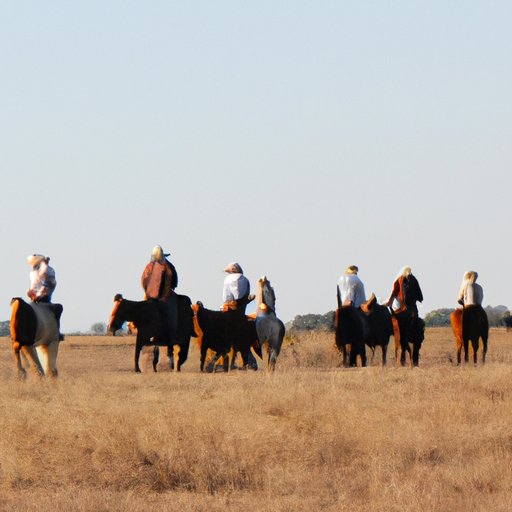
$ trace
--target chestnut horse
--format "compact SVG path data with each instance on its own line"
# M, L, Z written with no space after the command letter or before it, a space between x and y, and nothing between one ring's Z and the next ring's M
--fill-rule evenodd
M465 363L469 363L469 344L470 340L473 350L473 364L477 365L477 355L479 347L479 339L482 338L482 363L485 363L487 353L489 328L487 315L484 309L480 306L465 306L467 307L455 309L450 315L450 321L456 342L457 358L457 365L461 365L461 353L464 348L464 359Z

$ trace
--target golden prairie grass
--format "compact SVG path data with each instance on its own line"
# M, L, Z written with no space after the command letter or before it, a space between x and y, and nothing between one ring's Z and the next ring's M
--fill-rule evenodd
M296 510L407 511L512 511L512 333L497 329L491 331L487 366L454 367L454 343L449 328L428 329L418 369L396 367L391 356L387 368L381 368L379 351L369 368L342 369L330 333L310 333L286 341L274 374L258 371L199 374L199 355L194 344L182 373L133 374L133 337L67 337L61 346L58 363L59 379L16 381L7 337L0 341L0 510L140 511L159 510L201 511L205 510L288 511Z

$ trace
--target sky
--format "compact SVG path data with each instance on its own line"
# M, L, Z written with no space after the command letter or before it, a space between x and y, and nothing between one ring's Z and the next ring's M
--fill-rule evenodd
M455 305L463 272L476 269L484 292L484 305L511 305L510 195L512 190L512 68L510 64L512 5L509 1L331 0L187 1L90 0L86 2L17 0L0 3L0 40L2 71L0 86L0 160L2 198L0 204L0 320L9 319L11 297L27 295L30 268L25 259L34 252L49 255L59 281L53 299L63 304L62 331L87 331L94 323L107 321L117 292L132 300L143 300L140 278L154 245L161 244L178 270L178 292L217 310L222 302L223 267L238 260L255 291L258 277L266 275L276 290L278 316L285 321L307 313L323 314L336 308L336 281L348 265L357 264L367 292L385 300L401 267L410 265L425 294L419 314Z

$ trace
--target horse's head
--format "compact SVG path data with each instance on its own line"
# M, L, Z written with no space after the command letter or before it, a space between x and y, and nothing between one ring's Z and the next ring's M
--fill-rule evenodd
M202 308L204 308L203 304L201 301L197 301L197 302L191 305L191 307L193 311L194 315L197 315L198 311Z
M266 313L275 313L275 294L270 282L266 276L262 276L258 281L258 309Z
M124 299L122 294L117 293L114 298L114 307L111 313L107 331L108 332L115 336L116 332L121 329L125 321L119 313L119 309Z

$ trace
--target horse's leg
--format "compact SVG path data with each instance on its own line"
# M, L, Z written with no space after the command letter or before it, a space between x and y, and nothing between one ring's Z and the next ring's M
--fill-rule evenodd
M482 338L482 364L485 364L488 345L488 340L487 336L483 337Z
M256 359L252 352L252 351L249 347L248 356L248 367L253 370L258 370L258 364Z
M181 367L186 361L188 357L189 348L190 342L190 338L186 341L180 341L178 348L176 371L181 371Z
M351 346L349 344L345 344L344 347L344 367L346 368L350 367L351 350Z
M182 348L180 344L178 344L173 347L173 355L174 353L173 361L174 365L173 366L176 372L180 372L181 370L181 363L182 365L181 356ZM176 359L175 363L174 363L174 359Z
M272 371L276 370L275 369L276 364L277 360L278 352L274 347L273 345L270 346L269 363L269 369Z
M51 373L53 377L58 377L57 360L58 353L60 346L60 341L54 341L50 346L50 352L49 350L50 358L50 365Z
M201 345L200 364L200 371L203 372L207 353L207 347L205 343L202 343Z
M238 353L240 352L243 360L243 356L241 352L241 351L236 350L234 347L232 347L229 352L230 360L230 368L231 370L238 369L238 366L236 365L236 361Z
M401 350L400 363L402 367L405 367L406 365L406 355L408 351L410 354L410 350L407 348L402 347Z
M137 338L136 342L135 346L134 363L134 368L135 372L139 373L141 372L139 364L140 355L142 348L142 344L140 340L138 338L139 338L139 334L137 334Z
M463 341L464 355L464 360L465 364L468 364L469 362L469 341L468 339L464 339Z
M152 361L153 371L156 372L157 372L157 367L159 360L160 351L158 346L154 346L156 347L153 347L153 357Z
M55 366L56 356L56 351L58 351L58 341L52 342L48 345L39 345L35 348L40 362L44 372L44 376L56 376L56 370Z
M479 338L477 337L476 339L472 339L471 341L473 350L473 363L475 367L477 364L477 357L479 345Z
M222 357L223 355L223 368L224 372L228 372L230 368L230 357L229 352L223 352Z
M249 359L250 347L249 343L243 343L242 345L243 349L239 351L242 359L242 369L247 370L249 366Z
M175 358L176 360L178 358L175 355L175 346L176 345L172 344L168 347L168 355L170 364L170 368L171 370L175 370L176 364ZM179 346L178 349L179 351Z
M419 365L419 355L420 351L421 343L415 342L413 342L412 361L413 366L418 367Z
M21 359L21 346L19 342L15 341L14 340L12 344L13 350L13 354L16 365L16 367L18 371L18 376L21 380L26 378L26 371L24 367L23 366Z
M461 352L462 354L462 347L463 345L462 340L457 339L456 345L457 359L457 365L460 366L462 361Z
M354 349L353 344L347 344L346 347L348 363L347 365L348 367L352 367L357 365L357 355Z
M58 341L52 341L48 346L48 360L49 366L47 375L54 377L58 377L57 363L57 359L60 342Z
M383 367L386 366L387 362L387 350L388 346L387 343L385 343L381 346L382 350L382 365Z
M23 346L21 349L26 358L35 374L40 377L44 376L44 372L40 362L36 351L34 347L30 346Z
M365 344L363 343L361 355L361 361L362 367L366 367L367 365L367 358L366 353Z

